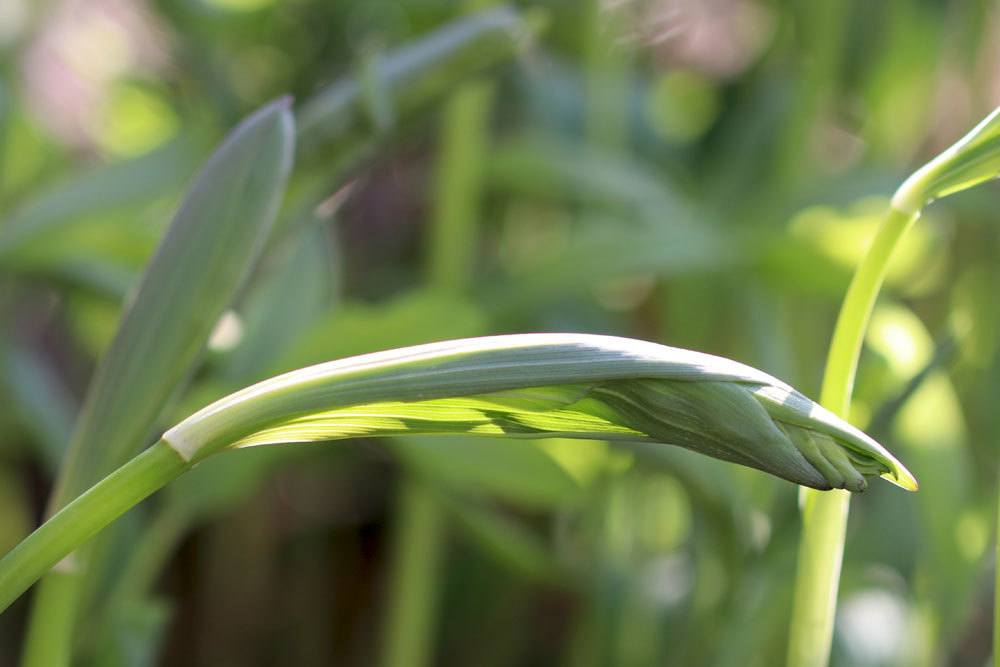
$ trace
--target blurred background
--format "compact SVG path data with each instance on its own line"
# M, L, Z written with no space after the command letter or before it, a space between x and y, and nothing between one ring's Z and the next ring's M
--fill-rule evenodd
M288 92L300 103L332 85L341 87L344 122L331 143L302 146L275 234L247 285L217 326L199 368L162 416L164 427L224 393L284 370L352 354L442 339L504 332L579 331L631 336L732 357L780 377L815 399L839 299L893 191L903 178L1000 104L1000 4L993 0L542 0L515 4L521 29L457 41L447 27L491 3L436 0L0 0L0 553L17 543L38 522L94 364L114 333L121 309L194 173L228 129L262 103ZM673 665L768 666L784 662L799 523L796 486L760 473L667 447L614 447L602 442L455 438L354 441L250 450L211 460L124 518L129 536L80 627L78 655L86 665ZM922 482L918 495L878 482L853 502L834 643L833 665L984 665L990 657L1000 394L1000 187L990 184L931 207L897 255L863 352L852 419L896 453ZM0 618L0 665L16 664L31 597L26 596Z

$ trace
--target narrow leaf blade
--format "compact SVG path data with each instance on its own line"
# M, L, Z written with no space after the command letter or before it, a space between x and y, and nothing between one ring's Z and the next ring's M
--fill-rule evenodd
M130 302L114 339L95 372L54 499L55 507L62 505L142 446L165 402L180 382L189 374L214 325L235 294L263 246L277 212L291 166L294 141L294 124L287 97L264 107L240 124L216 151L194 181Z

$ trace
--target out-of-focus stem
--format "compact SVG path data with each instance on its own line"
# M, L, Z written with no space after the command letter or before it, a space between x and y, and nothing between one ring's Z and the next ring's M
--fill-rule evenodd
M428 278L433 287L455 292L465 292L470 286L476 252L480 194L482 189L482 160L488 139L488 118L493 96L493 86L488 82L478 81L466 85L452 97L444 111L436 187L434 218L430 231Z
M399 497L390 589L391 593L387 620L386 651L382 659L383 667L417 667L430 663L440 590L438 585L443 547L444 515L438 499L423 481L407 478L402 482Z

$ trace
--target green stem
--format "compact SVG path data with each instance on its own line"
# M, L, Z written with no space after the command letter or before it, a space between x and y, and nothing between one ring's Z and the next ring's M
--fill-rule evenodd
M88 633L88 629L101 629L113 622L112 618L116 615L131 613L135 602L147 599L165 565L176 550L188 527L190 519L176 504L168 502L161 504L153 518L141 527L141 531L133 540L128 559L117 573L104 599L100 600L100 604L88 612L88 617L77 632L80 640L71 646L78 655L91 656L100 635ZM57 663L47 661L45 651L54 648L56 642L46 641L47 635L40 633L39 644L34 647L34 653L26 652L26 656L37 655L38 659L31 664L26 660L26 664L53 665ZM47 585L57 590L63 587L60 583L48 583L55 579L65 579L67 584L74 581L81 582L84 588L93 582L77 578L50 576L43 578L38 591L44 591ZM74 592L84 607L88 592ZM88 562L93 572L93 563L99 558L91 553ZM73 664L70 656L66 656L64 664ZM109 543L105 540L100 546L107 548ZM50 609L61 608L58 604ZM73 630L71 625L66 632Z
M72 638L75 624L77 606L75 600L79 599L82 582L81 578L74 573L66 573L59 571L51 571L40 583L34 597L29 618L28 630L22 655L22 667L46 667L54 665L69 665L71 661L72 646L71 641L54 641L53 636ZM49 611L43 616L42 609Z
M401 488L392 568L391 595L387 623L386 652L382 660L383 667L412 667L429 664L439 595L438 579L443 549L444 516L439 500L422 480L405 479Z
M39 596L59 598L66 590L58 584L63 579L80 580L72 575L75 565L72 558L62 559L76 548L84 544L109 524L139 502L177 477L188 468L188 464L167 444L160 441L105 478L58 512L0 560L0 611L4 610L33 583L52 567L59 576L51 577L56 583L47 590L41 588Z
M803 488L803 532L800 543L791 623L788 664L793 667L822 667L828 663L832 637L834 616L844 544L850 494L843 491L820 492ZM839 416L847 418L861 348L868 322L895 246L919 215L919 211L911 213L890 208L875 236L868 252L855 273L840 311L828 356L820 403Z

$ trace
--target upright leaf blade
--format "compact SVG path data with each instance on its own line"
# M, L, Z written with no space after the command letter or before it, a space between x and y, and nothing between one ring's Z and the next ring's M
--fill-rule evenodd
M294 142L294 126L287 97L267 105L240 124L214 153L194 182L129 303L114 340L96 369L52 503L56 510L142 446L169 395L189 373L218 317L231 301L266 240L278 208L291 166Z

